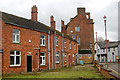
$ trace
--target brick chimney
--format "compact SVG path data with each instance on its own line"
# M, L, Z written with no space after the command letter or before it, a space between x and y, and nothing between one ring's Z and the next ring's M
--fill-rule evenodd
M65 31L64 30L64 22L65 21L61 20L61 32Z
M35 21L37 21L37 18L38 14L37 16L38 11L37 13L37 8L35 4L31 9L31 19Z
M90 13L86 13L86 18L89 19L90 19Z
M77 15L81 14L85 14L85 8L77 8Z
M53 29L55 29L55 24L54 17L52 15L50 18L50 24Z

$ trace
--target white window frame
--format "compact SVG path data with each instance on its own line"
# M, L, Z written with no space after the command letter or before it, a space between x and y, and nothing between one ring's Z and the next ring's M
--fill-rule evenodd
M58 36L56 36L56 46L58 46Z
M12 31L12 39L13 43L20 43L20 31L19 29L12 29L14 30L18 30L19 32L17 33L13 33ZM13 41L13 36L15 36L15 41ZM17 42L17 36L19 36L19 40Z
M70 42L69 46L70 44L70 50L71 48L71 40Z
M45 65L46 63L45 59L46 61L46 54L44 52L41 52L40 55L41 58L42 56L42 63L39 65ZM45 55L43 57L41 54L42 53ZM45 60L43 60L44 57Z
M45 46L46 45L46 36L45 35L40 35L40 46ZM41 38L41 36L44 36L44 38ZM43 45L43 41L45 41ZM42 42L41 41L42 41ZM41 44L42 43L42 44Z
M12 65L10 63L10 66L17 66L21 66L21 50L20 52L19 50L20 54L18 55L16 55L16 53L17 51L13 50L14 52L14 54L10 54L10 58L12 56L14 56L14 64ZM19 56L20 57L20 61L19 64L16 64L16 57Z
M67 44L65 43L67 43L65 38L64 41L64 47L65 49Z
M73 61L74 63L74 59L75 55L73 53Z
M56 52L56 63L59 63L59 60L57 60L57 55L59 58L59 52Z
M65 64L67 61L67 54L65 52L64 57L65 55Z
M76 44L74 44L74 50L76 50Z

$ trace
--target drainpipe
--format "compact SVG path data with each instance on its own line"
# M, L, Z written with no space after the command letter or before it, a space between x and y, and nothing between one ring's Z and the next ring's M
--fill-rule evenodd
M62 36L62 67L64 67L63 62L63 33Z
M53 68L53 37L52 39L53 35L52 37L53 33L51 30L51 47L52 59L52 70Z
M77 55L76 53L77 57L75 58L77 58L77 62L78 62L78 40L77 41ZM77 40L78 38L78 37L77 35ZM75 64L77 65L77 63Z
M56 45L55 46L56 39L56 32L55 30L54 37L54 67L56 70L56 47L55 49Z
M50 70L50 30L48 33L48 61L49 65L48 69Z

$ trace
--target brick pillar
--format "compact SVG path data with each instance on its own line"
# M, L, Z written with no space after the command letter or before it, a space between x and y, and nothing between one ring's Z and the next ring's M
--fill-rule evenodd
M52 15L50 18L50 25L54 30L55 28L55 24L54 17Z
M37 8L35 4L31 9L31 19L35 21L37 21L37 15L38 11L37 13Z

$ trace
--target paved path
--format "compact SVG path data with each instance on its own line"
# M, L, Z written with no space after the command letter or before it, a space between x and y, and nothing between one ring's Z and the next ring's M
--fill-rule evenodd
M112 72L109 72L112 74L119 77L120 79L120 63L108 63L108 69L112 70ZM107 68L107 63L99 63L101 64L105 67Z

